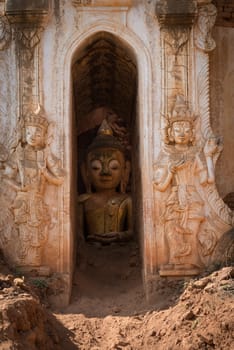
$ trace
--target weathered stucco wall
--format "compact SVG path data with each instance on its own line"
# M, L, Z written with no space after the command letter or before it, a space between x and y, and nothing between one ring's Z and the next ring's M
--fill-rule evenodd
M135 219L141 245L142 269L146 284L157 280L157 275L163 263L162 276L198 274L202 266L209 263L218 240L232 225L232 214L218 195L214 177L214 169L221 147L210 126L210 81L211 85L211 119L215 134L224 136L224 152L219 162L217 173L217 182L221 195L234 191L233 179L234 167L230 152L234 145L231 132L234 108L232 85L234 81L233 46L234 33L232 28L215 28L216 49L213 53L215 43L211 34L216 15L216 8L209 2L193 1L175 2L167 0L149 1L136 0L132 1L68 0L45 1L45 13L38 12L34 1L32 11L25 16L25 9L21 2L14 2L22 6L21 11L12 12L9 0L6 9L7 17L2 15L2 37L0 41L0 96L2 100L0 110L1 143L6 147L8 153L17 151L15 155L17 163L14 169L18 171L21 164L22 179L18 176L12 196L31 197L31 214L37 213L37 201L30 195L39 191L33 181L42 179L48 182L43 193L39 196L50 217L47 238L32 244L39 231L32 235L30 215L26 217L24 226L17 222L10 207L13 200L8 193L0 198L1 207L6 209L6 221L2 221L0 240L2 250L12 255L21 255L16 243L26 252L19 266L38 269L39 273L54 273L62 278L63 289L57 301L64 304L68 303L72 284L72 274L75 264L74 258L78 234L76 205L78 192L76 187L79 150L75 150L78 127L74 120L76 114L74 104L79 102L74 91L74 84L82 90L87 85L84 99L89 98L94 82L92 63L81 67L88 73L74 78L74 66L97 38L108 39L111 44L100 51L115 46L122 52L118 56L124 71L126 58L129 52L136 71L133 75L137 80L134 98L135 106L132 110L134 125L131 131L135 140L133 150L135 187L139 187L137 195L134 199ZM33 162L28 165L24 160L31 160L24 137L28 113L34 118L34 126L38 121L36 112L44 109L50 125L49 140L45 147L39 150L32 146ZM64 179L57 184L45 177L47 163L40 164L40 160L47 161L48 152L54 153L61 162ZM182 135L175 141L170 133L175 121L184 127L183 121L189 123L186 137ZM2 156L1 163L2 176L9 186L9 175L6 171L8 165L13 167L12 163ZM33 179L31 188L24 188L24 179L31 179L31 169ZM169 257L176 253L177 248L179 260L169 264ZM30 255L30 249L39 253L40 263ZM168 249L170 236L176 241ZM169 216L166 207L172 210L173 218ZM101 84L96 86L104 86L103 75L100 75ZM40 228L46 221L42 214ZM94 98L86 103L92 107ZM113 71L110 80L115 84ZM27 178L24 171L27 167L29 174ZM43 108L34 110L39 103ZM176 143L181 143L182 147L176 148ZM202 254L202 264L197 258ZM20 133L20 138L16 134L16 127ZM79 79L85 81L79 85ZM98 49L95 53L100 58ZM187 254L187 260L182 257Z
M234 28L219 27L215 27L213 36L216 42L216 49L211 53L210 60L211 99L211 122L214 132L219 135L223 136L224 146L223 152L217 164L216 172L217 176L217 185L221 196L224 197L229 193L234 191L234 159L232 154L234 150L234 67Z

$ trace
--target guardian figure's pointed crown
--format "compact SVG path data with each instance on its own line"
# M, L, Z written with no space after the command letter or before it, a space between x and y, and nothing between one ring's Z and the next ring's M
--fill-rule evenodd
M173 109L171 113L168 113L167 120L168 125L170 126L175 122L184 121L189 121L192 125L197 117L188 107L188 106L185 101L183 96L179 95L176 98L175 104Z
M49 124L47 118L46 120L46 115L44 110L43 107L38 104L38 107L34 110L28 111L25 117L25 126L38 126L46 130L47 130Z

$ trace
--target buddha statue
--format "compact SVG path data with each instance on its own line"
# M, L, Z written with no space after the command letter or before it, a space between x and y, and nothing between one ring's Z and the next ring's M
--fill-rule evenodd
M78 197L79 215L79 231L86 240L90 242L99 242L104 244L108 244L114 242L121 242L130 240L132 236L132 204L131 197L125 193L130 173L130 163L125 157L124 150L120 142L113 135L112 130L105 119L101 125L95 138L88 148L85 161L83 164L81 171L87 192Z

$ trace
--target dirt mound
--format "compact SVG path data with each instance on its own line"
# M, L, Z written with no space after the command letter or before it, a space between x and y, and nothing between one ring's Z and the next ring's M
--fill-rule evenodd
M101 260L104 251L100 249L100 260L97 253L94 259L89 260L83 272L78 270L74 280L73 295L71 305L62 310L58 310L54 314L44 307L41 300L35 293L35 288L25 282L24 278L17 277L10 273L3 261L0 260L0 312L0 350L61 350L115 350L199 350L207 349L230 350L234 349L234 323L233 312L234 290L234 267L226 267L202 278L184 281L159 277L158 281L155 302L149 306L146 302L140 276L138 261L135 254L125 254L129 257L127 268L121 270L124 254L116 271L112 266L105 270L105 279L101 280L98 273L104 269ZM113 278L108 281L108 276Z
M234 290L234 269L229 266L203 278L190 280L182 294L175 287L177 283L181 286L181 282L170 282L161 287L162 298L167 299L165 303L174 300L174 305L164 310L158 311L162 306L161 300L151 306L151 310L146 312L140 312L130 316L118 316L113 312L104 317L92 317L89 310L89 317L77 312L77 302L73 303L61 313L55 316L71 331L72 336L71 340L77 349L106 350L117 349L130 350L156 350L194 350L207 349L228 350L234 349L234 325L233 312ZM135 302L135 308L140 307L140 302L139 298L134 301L132 293L129 303L132 307ZM101 300L96 299L97 309L105 308L105 299Z
M36 294L34 288L25 282L23 277L17 277L12 274L0 255L0 342L0 350L7 350L61 350L64 348L60 346L61 334L63 335L63 340L67 338L66 331L58 322L49 311L44 308Z

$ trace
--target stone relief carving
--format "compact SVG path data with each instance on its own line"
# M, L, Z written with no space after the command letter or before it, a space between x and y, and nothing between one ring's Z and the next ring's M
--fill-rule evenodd
M216 16L216 8L212 5L210 0L201 0L196 2L188 1L179 2L177 6L174 1L162 0L156 4L156 12L161 29L162 87L163 91L161 105L161 129L164 145L155 164L155 208L158 262L161 266L160 271L161 276L174 275L186 275L197 274L201 268L212 261L215 247L223 233L232 227L232 213L220 197L215 184L215 165L222 149L222 138L214 135L210 123L209 64L208 52L214 48L215 44L211 36L211 32ZM196 46L195 55L195 62L190 54L191 44L190 39L192 23L195 23L194 29ZM186 105L184 101L191 101L198 106L199 118L192 118L193 114ZM194 69L197 73L196 80L191 80ZM177 138L177 133L182 134L182 139Z
M14 220L13 215L9 207L10 192L9 191L6 185L3 180L3 178L5 167L4 165L8 158L8 152L6 148L3 144L0 144L0 208L1 212L0 221L0 247L1 249L6 248L11 241L14 233L13 230L13 222Z
M79 207L79 215L80 223L79 227L80 235L80 240L85 239L90 242L98 242L108 244L115 242L128 241L132 236L132 204L130 195L126 193L127 186L130 174L130 163L125 156L125 150L122 143L113 135L113 131L110 127L105 119L104 119L95 138L88 148L85 162L82 166L82 175L86 188L87 193L80 195L78 199ZM118 134L123 134L123 130L119 130L118 126L112 119L112 124L115 128Z
M11 40L11 29L8 21L6 17L7 16L1 16L0 14L0 51L6 48L9 44Z
M80 5L88 5L92 3L92 0L74 0L72 1L73 5L77 6L76 5L82 6Z
M190 34L190 29L185 26L169 26L161 30L162 49L163 47L162 56L163 83L165 92L164 95L164 106L162 107L164 115L171 110L174 103L174 99L175 94L179 94L185 96L187 99L188 93L188 42Z
M210 124L210 97L209 86L210 82L209 81L209 63L207 60L205 63L198 74L197 80L198 94L198 103L201 116L202 116L201 121L201 129L203 136L205 139L214 135Z
M40 37L43 29L30 27L18 26L16 29L16 37L17 51L19 70L19 85L20 107L21 115L25 115L30 108L32 102L35 105L39 102L39 73L38 69L39 55L39 49Z
M22 131L22 136L8 160L4 159L2 163L2 177L5 184L14 190L16 194L12 206L13 217L18 236L17 239L17 247L15 260L15 264L25 270L34 268L42 273L48 273L48 269L42 266L42 258L43 248L46 243L52 223L50 211L44 200L44 195L46 188L47 183L59 186L63 183L64 174L59 160L52 153L50 147L52 136L50 125L47 120L43 110L39 105L38 109L30 112L25 116L24 123L24 127Z
M209 52L213 50L216 46L216 44L214 40L211 35L212 30L215 23L216 18L217 14L217 10L215 6L211 2L211 0L204 0L198 2L198 17L197 22L195 28L196 37L195 38L195 43L197 47L198 48L205 51L205 52Z
M213 137L207 139L203 147L196 144L195 125L197 117L188 108L182 96L177 96L173 110L167 116L164 141L165 145L161 151L155 166L154 186L157 191L163 192L167 191L168 194L165 205L165 209L161 216L161 224L163 228L165 243L168 248L168 256L167 263L162 265L160 269L160 275L194 275L198 274L203 265L202 256L211 255L217 241L216 234L208 226L205 207L207 205L205 192L204 188L210 184L214 185L215 179L215 174L214 170L215 162L222 149L222 145L219 138Z
M198 104L201 117L201 128L202 138L205 140L209 138L215 138L213 131L210 124L210 97L209 86L210 82L209 77L209 63L208 59L207 59L198 73L197 80ZM214 212L220 217L221 217L224 222L231 224L231 214L229 209L227 205L225 205L217 190L215 186L206 185L206 195L208 199L210 204L213 208ZM215 166L217 161L219 154L214 156L213 161ZM222 138L219 138L221 145L222 143Z
M17 30L16 35L16 40L18 41L18 45L19 45L21 49L25 49L29 50L30 54L28 54L31 60L33 57L33 51L35 47L39 44L40 40L40 37L41 31L44 29L40 28L27 28L21 27L23 28L17 28L20 30Z
M181 26L177 26L173 27L173 26L163 30L164 38L165 42L170 46L170 50L173 55L177 56L180 50L182 49L183 45L185 45L189 38L189 33L188 28Z
M39 92L40 90L39 84L40 68L39 45L42 33L47 22L50 16L50 1L39 1L35 2L29 1L26 3L10 1L6 1L5 6L5 11L9 20L12 25L16 48L18 68L19 110L19 116L25 116L30 109L32 104L37 105L41 101Z
M72 0L72 4L75 6L97 6L95 7L101 6L105 7L106 6L130 6L132 1L133 0L117 0L113 2L114 1L108 0Z

